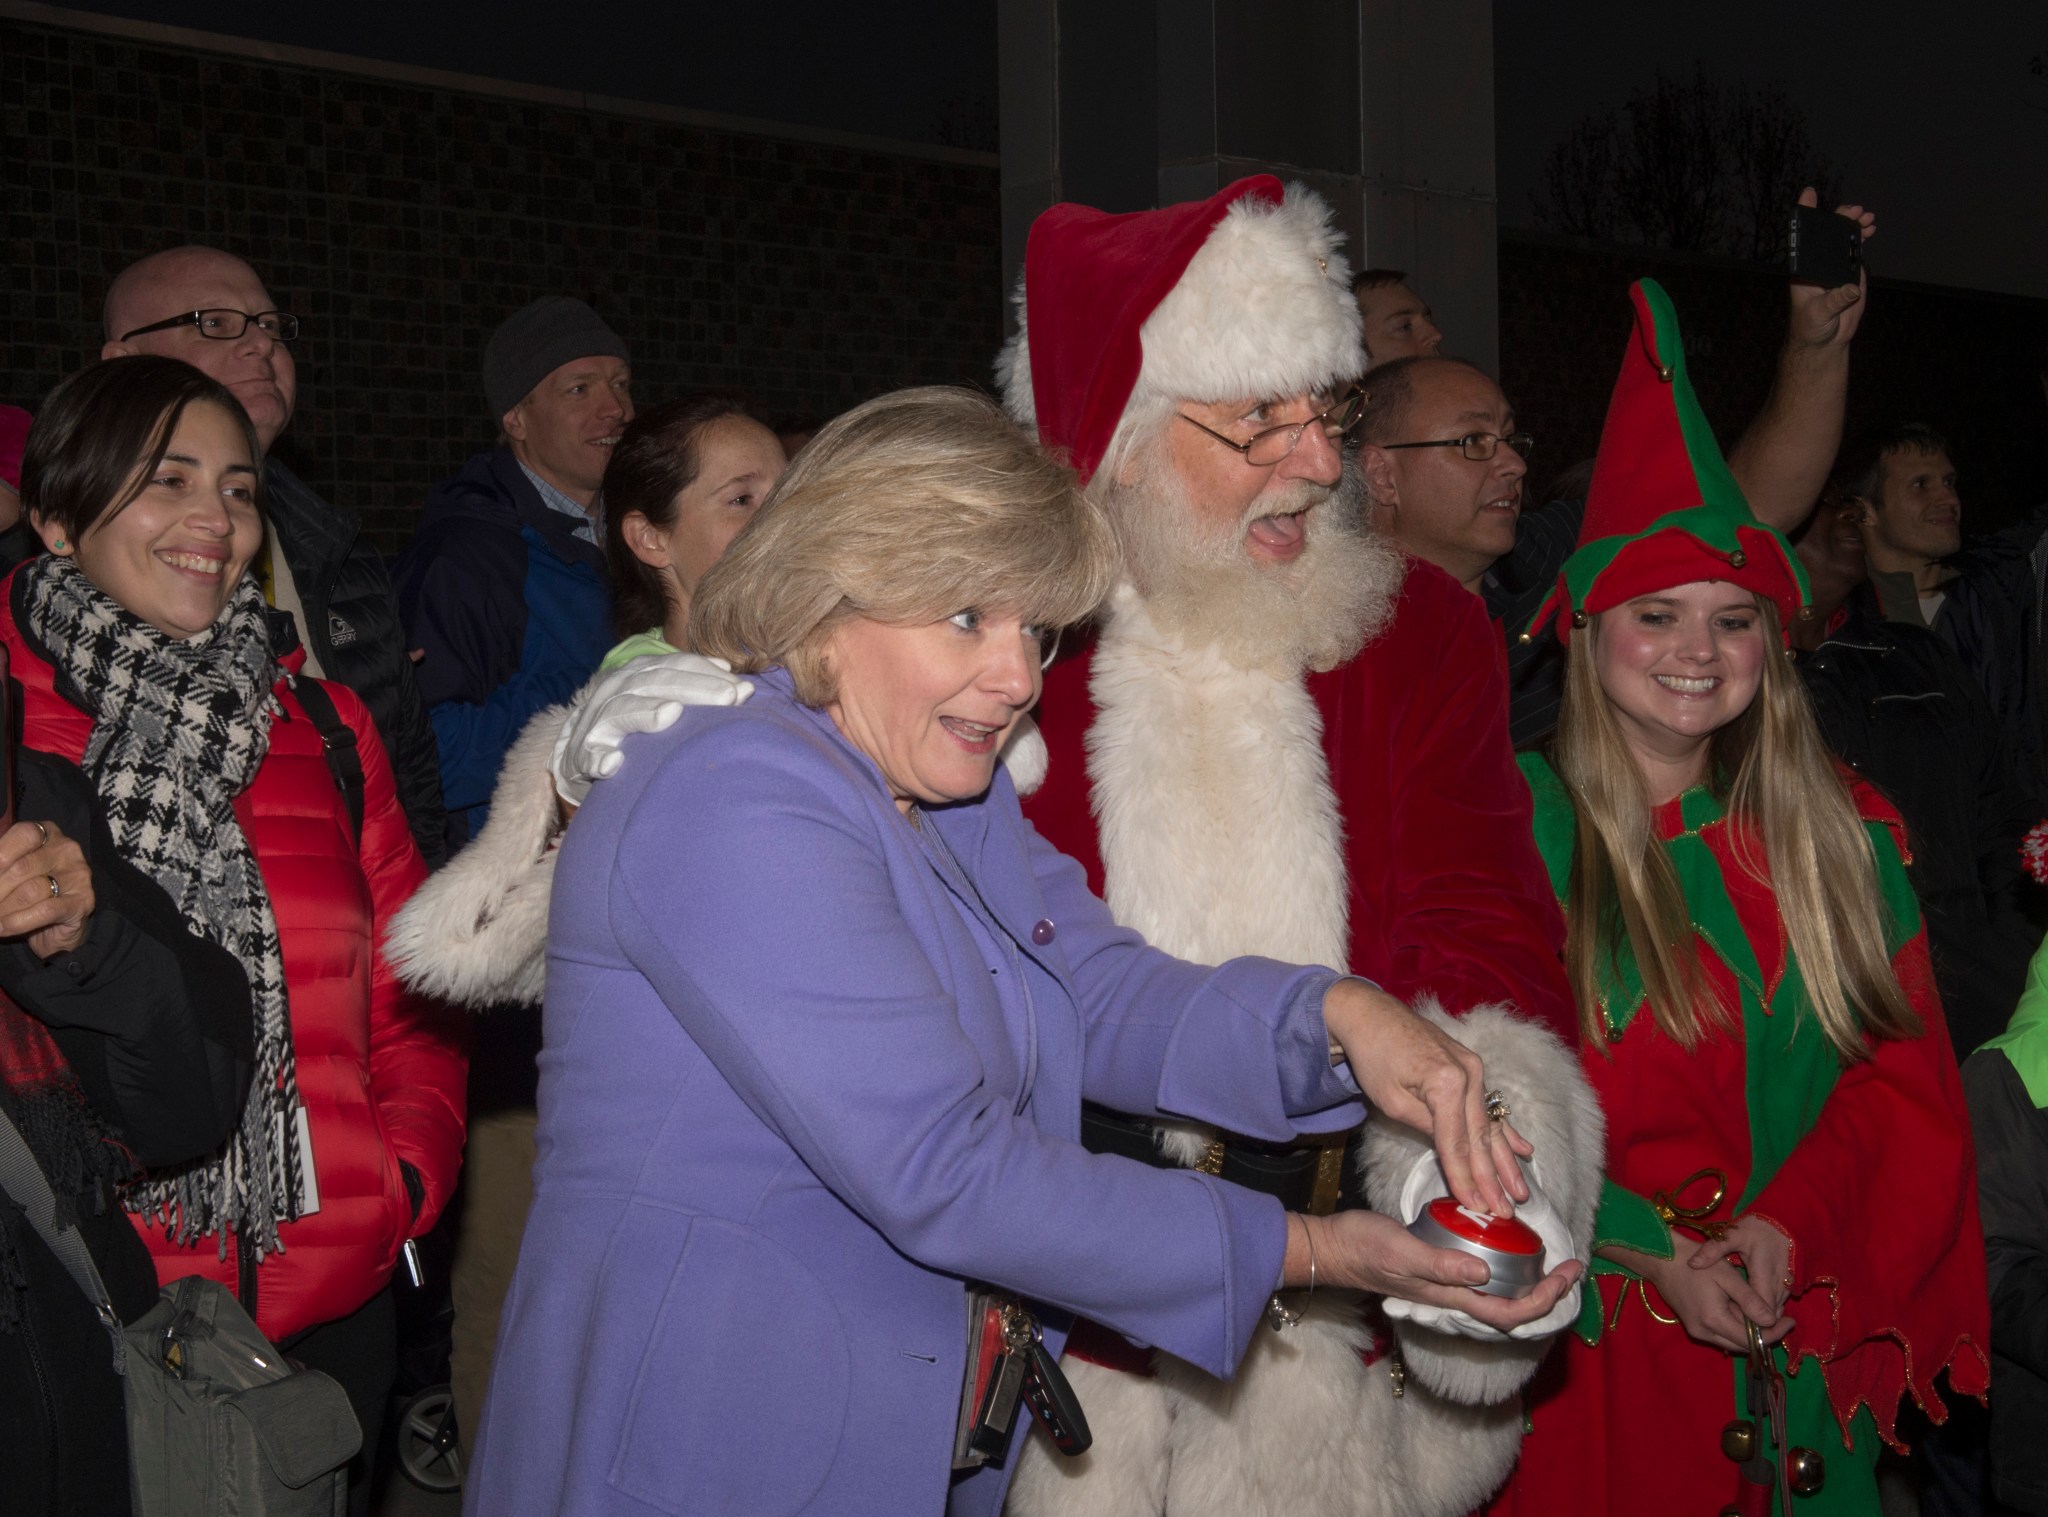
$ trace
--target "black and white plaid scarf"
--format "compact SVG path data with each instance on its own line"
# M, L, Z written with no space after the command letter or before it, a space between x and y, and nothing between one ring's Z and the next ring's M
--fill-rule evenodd
M299 1106L281 947L272 907L247 837L232 811L232 799L248 786L268 751L277 673L261 591L252 575L243 577L214 626L188 640L169 637L92 585L71 558L50 555L26 567L28 624L63 676L60 688L96 720L82 762L106 807L116 847L168 892L190 929L235 953L249 977L256 1020L256 1071L238 1129L215 1156L151 1175L127 1194L130 1209L161 1221L177 1244L217 1233L224 1257L227 1225L262 1252L279 1252L278 1223L296 1218L303 1191L295 1129Z

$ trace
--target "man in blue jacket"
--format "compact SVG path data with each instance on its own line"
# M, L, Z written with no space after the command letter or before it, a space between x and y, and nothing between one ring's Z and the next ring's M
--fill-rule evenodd
M481 829L503 755L537 710L569 699L590 676L613 640L603 555L601 481L613 446L633 415L628 347L589 306L568 296L536 299L506 320L485 345L484 380L488 403L502 426L499 446L471 458L458 475L433 487L414 540L395 566L400 607L411 646L424 651L417 673L439 747L451 853Z
M415 538L394 569L409 646L424 650L417 674L439 746L451 854L481 831L504 755L538 710L567 700L588 680L614 639L603 553L601 483L614 444L633 414L628 347L587 304L555 295L535 301L508 318L487 341L483 364L485 396L502 429L498 446L470 459L459 474L432 489ZM451 1264L456 1396L465 1432L474 1432L498 1323L531 1194L540 1021L538 1009L506 1006L480 1020L471 1062L461 1241Z

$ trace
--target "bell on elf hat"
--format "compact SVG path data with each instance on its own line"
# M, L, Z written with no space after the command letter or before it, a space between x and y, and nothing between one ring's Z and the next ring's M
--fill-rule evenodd
M1365 371L1361 324L1329 206L1312 191L1262 174L1239 180L1206 200L1118 215L1067 202L1050 207L1031 227L1018 299L1019 330L997 358L996 375L1008 411L1021 425L1035 426L1045 447L1065 454L1085 485L1103 460L1121 420L1136 400L1213 401L1279 397L1336 389Z
M1675 312L1667 293L1652 279L1633 283L1634 326L1605 419L1577 547L1562 568L1557 584L1530 622L1529 635L1555 619L1560 642L1593 616L1643 595L1702 580L1736 584L1774 602L1785 636L1809 597L1803 568L1782 535L1757 521L1726 463L1689 382Z

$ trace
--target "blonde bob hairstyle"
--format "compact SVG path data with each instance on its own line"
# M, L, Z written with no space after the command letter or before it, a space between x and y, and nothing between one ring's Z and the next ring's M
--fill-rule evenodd
M1775 605L1758 596L1759 628L1766 651L1759 690L1747 710L1710 737L1707 779L1734 827L1734 862L1771 884L1788 942L1805 979L1808 1004L1799 1014L1813 1016L1845 1065L1867 1057L1866 1039L1916 1037L1922 1026L1892 971L1886 946L1875 855L1848 789L1820 737L1803 685L1786 659L1772 655L1782 644ZM1583 1035L1602 1051L1601 973L1626 938L1657 1026L1688 1050L1712 1028L1740 1029L1738 1010L1723 1003L1704 974L1693 919L1668 853L1653 831L1647 789L1595 669L1593 653L1603 616L1569 643L1563 707L1552 753L1576 810L1576 842L1567 896L1566 968L1579 1006Z
M856 616L897 625L931 624L966 609L1016 616L1051 630L1086 619L1112 589L1120 563L1111 529L1099 508L1083 496L1070 469L1041 451L993 402L964 388L924 387L882 395L832 420L803 448L755 515L697 587L688 629L694 652L727 659L738 672L786 666L800 702L821 708L837 695L825 648L839 623Z

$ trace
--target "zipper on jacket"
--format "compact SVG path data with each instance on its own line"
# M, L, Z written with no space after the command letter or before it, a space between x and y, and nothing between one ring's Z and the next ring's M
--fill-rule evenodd
M33 1374L44 1427L44 1435L41 1441L27 1446L49 1450L51 1461L49 1472L52 1494L58 1489L63 1450L58 1421L56 1398L50 1384L48 1371L34 1321L32 1305L24 1300L23 1338Z

